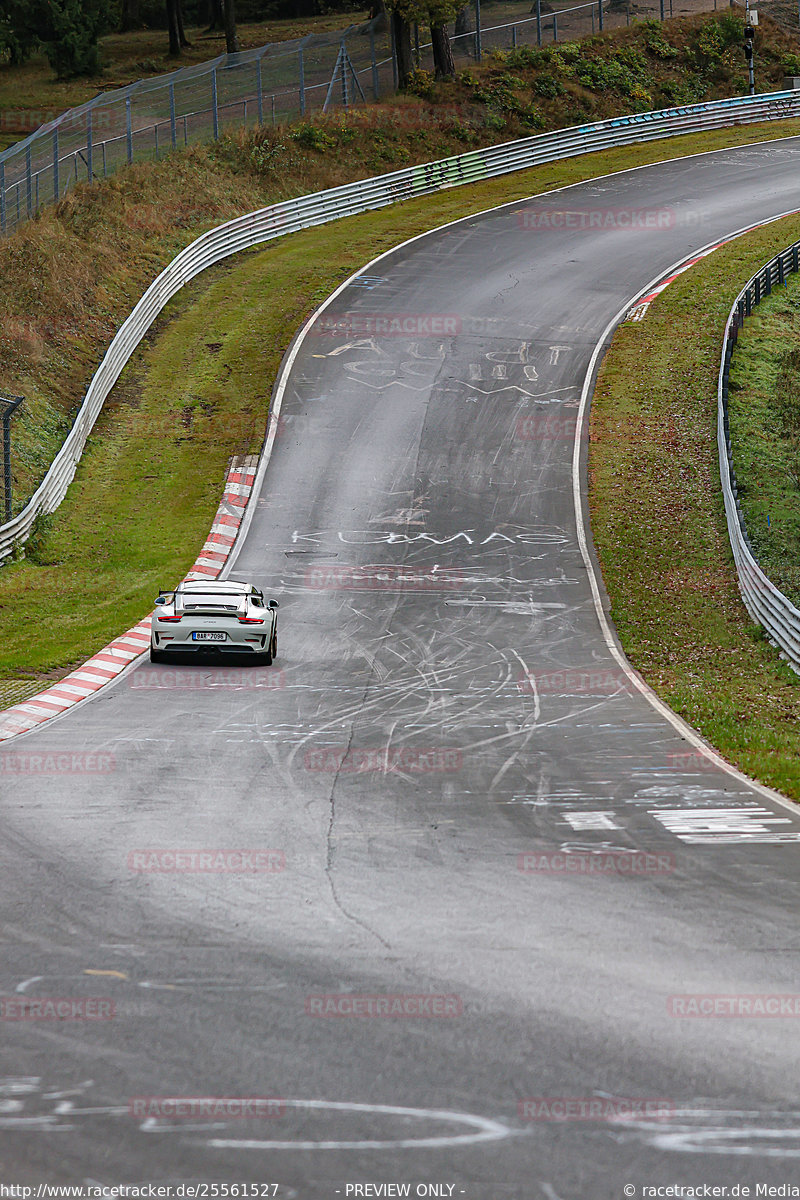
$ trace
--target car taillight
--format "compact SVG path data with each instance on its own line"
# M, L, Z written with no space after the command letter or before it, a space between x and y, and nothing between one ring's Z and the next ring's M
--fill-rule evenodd
M182 614L178 614L176 615L162 615L157 618L160 621L180 621L182 617Z
M238 619L240 623L251 624L259 623L262 624L264 623L264 618L254 617L239 616Z

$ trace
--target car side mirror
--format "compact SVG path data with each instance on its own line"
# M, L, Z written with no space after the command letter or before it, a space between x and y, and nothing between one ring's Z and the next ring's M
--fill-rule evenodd
M269 609L277 609L280 607L278 601L274 599L270 599L268 605Z

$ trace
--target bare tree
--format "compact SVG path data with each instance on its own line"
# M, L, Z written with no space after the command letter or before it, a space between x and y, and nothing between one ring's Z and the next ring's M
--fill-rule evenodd
M207 6L208 18L208 27L206 32L212 32L224 28L224 12L222 0L208 0Z
M174 56L179 56L183 48L190 46L185 34L180 0L166 0L166 10L169 39L169 55Z
M235 0L224 0L225 35L226 37L226 51L230 54L239 52L241 48L237 33L235 7Z
M446 22L431 22L431 36L435 75L437 79L444 78L453 79L455 75L455 66L450 39Z
M119 28L120 32L127 32L141 27L140 13L140 0L122 0L120 14L120 21Z
M413 71L411 43L411 22L403 10L398 6L392 6L390 13L394 40L394 44L398 75L398 86L402 91L409 85Z

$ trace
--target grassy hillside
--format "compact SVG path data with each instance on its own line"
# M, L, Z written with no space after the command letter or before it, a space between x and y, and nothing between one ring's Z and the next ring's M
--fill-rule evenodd
M216 143L170 154L157 163L139 164L88 190L84 185L0 245L0 393L26 395L26 403L15 421L14 496L18 509L33 492L63 439L94 370L117 326L157 271L197 234L225 219L273 201L534 132L686 99L724 95L739 87L741 21L727 11L718 18L680 18L662 25L644 24L539 51L529 48L490 56L485 65L461 72L454 83L437 83L421 72L410 95L351 113L306 121L291 127L228 132ZM774 83L800 44L766 21L759 32L758 60L763 88Z

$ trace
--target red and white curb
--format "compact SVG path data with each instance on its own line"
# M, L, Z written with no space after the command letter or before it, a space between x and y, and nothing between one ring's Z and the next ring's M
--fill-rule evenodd
M58 682L31 698L0 713L0 741L4 741L34 728L79 703L114 679L132 662L149 649L151 620L149 616L99 650L85 663ZM208 537L186 579L215 578L226 562L234 542L248 502L256 475L257 457L250 456L233 460L227 474L223 495Z
M704 249L701 253L683 263L679 268L661 281L646 295L640 298L634 306L626 314L625 321L640 321L645 316L650 305L661 292L684 272L725 244L735 238L728 238Z

